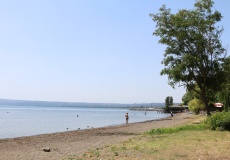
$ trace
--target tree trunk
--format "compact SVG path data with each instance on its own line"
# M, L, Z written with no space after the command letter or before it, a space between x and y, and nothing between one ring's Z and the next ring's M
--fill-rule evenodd
M210 109L208 104L206 100L205 105L205 107L207 111L207 116L211 116Z
M204 104L207 112L207 116L211 116L211 112L209 107L208 102L206 95L205 89L203 89L201 93L201 96Z

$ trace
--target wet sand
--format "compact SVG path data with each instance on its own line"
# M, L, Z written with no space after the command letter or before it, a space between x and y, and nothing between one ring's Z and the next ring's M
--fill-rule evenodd
M9 159L14 160L59 160L66 158L69 155L82 155L90 149L94 149L103 147L127 140L130 138L140 135L152 129L156 128L171 127L193 122L197 121L198 116L191 114L184 113L180 113L173 116L157 120L148 121L136 123L120 125L118 126L105 127L92 129L72 131L65 132L24 137L7 139L0 139L0 160L5 160ZM50 149L50 152L44 152L43 149L45 148Z

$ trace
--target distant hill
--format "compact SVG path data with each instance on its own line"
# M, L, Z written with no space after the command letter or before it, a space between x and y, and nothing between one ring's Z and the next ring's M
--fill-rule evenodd
M19 100L1 99L0 100L0 105L3 106L3 105L6 106L41 106L58 107L104 107L123 107L127 108L134 107L160 107L164 106L164 103L142 103L136 104L138 103L133 104L129 104L113 103L95 103L77 102L62 102L44 101L38 101L20 100Z

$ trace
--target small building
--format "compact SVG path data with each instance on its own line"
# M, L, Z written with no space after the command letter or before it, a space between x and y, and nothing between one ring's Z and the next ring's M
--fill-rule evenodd
M171 105L173 106L169 106L169 110L174 113L184 112L188 111L188 106L186 105L181 106L179 105Z

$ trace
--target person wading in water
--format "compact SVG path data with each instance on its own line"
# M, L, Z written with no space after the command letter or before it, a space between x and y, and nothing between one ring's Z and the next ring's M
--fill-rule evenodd
M129 116L127 112L125 116L126 120L126 124L128 124L128 122Z

